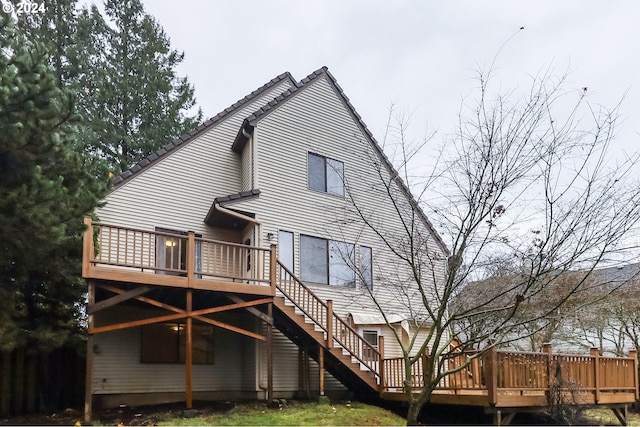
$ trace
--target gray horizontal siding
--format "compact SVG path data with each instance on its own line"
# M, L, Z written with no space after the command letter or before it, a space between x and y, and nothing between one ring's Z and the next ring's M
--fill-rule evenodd
M380 183L370 159L375 155L372 146L326 78L322 78L307 86L294 97L258 123L254 135L258 152L256 173L262 193L260 198L241 204L248 209L258 213L258 217L263 223L262 236L272 232L275 237L279 229L295 232L295 270L299 272L299 248L300 234L322 237L372 247L374 259L374 294L391 312L406 313L407 295L418 295L406 287L411 287L411 271L391 255L378 236L359 222L340 224L352 207L347 199L307 188L307 152L312 152L344 162L345 177L349 187L363 209L370 213L370 220L380 225L381 229L390 234L401 235L403 227L389 198L373 187ZM336 312L344 315L353 311L378 311L365 291L319 285L311 285L321 299L333 299ZM396 189L400 208L409 211L409 201ZM428 247L435 253L442 251L433 239ZM436 274L442 276L445 267L443 262L436 266ZM426 225L419 223L422 232L427 234ZM385 169L382 174L389 179Z
M162 364L140 363L140 328L136 327L117 331L95 334L95 344L93 384L93 393L101 394L172 392L185 392L185 364ZM255 391L255 377L250 376L255 370L255 348L250 338L219 328L214 329L214 363L210 365L193 365L193 391ZM96 326L140 318L150 317L150 311L132 310L125 311L119 308L103 315L96 315ZM238 315L225 317L234 325L242 322Z
M289 81L284 81L266 92L249 104L193 140L162 158L110 193L105 199L106 205L96 211L102 222L145 229L152 229L157 226L177 230L192 230L209 238L222 239L228 236L221 230L208 227L204 224L204 219L215 197L236 193L241 190L241 156L230 149L244 118L290 86Z

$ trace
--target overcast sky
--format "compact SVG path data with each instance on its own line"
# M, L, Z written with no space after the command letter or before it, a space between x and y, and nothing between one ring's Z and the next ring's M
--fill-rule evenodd
M427 125L443 135L450 131L456 120L461 100L475 84L475 70L489 65L504 44L496 62L500 83L505 89L526 84L526 76L552 64L558 74L570 71L568 89L578 91L587 86L590 103L613 106L626 94L622 109L625 121L618 146L634 152L640 140L640 36L637 24L640 17L640 2L632 0L604 1L578 0L429 1L407 0L331 0L319 1L287 0L252 1L246 0L144 0L146 10L158 20L170 38L173 47L186 53L178 72L187 76L195 87L197 100L207 119L282 72L289 70L298 81L322 66L327 66L375 136L380 139L385 126L390 104L411 112L417 138Z

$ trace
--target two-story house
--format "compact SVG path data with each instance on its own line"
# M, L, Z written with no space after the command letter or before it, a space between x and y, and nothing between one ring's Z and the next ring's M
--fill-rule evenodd
M89 343L87 387L87 411L93 403L103 406L151 403L198 399L270 398L348 390L357 393L376 393L383 358L401 356L401 348L390 327L404 340L417 331L406 307L412 275L383 242L381 236L397 236L400 243L405 232L400 216L410 212L416 217L428 250L445 258L447 249L326 67L297 82L288 72L278 76L189 133L172 142L113 180L114 187L97 213L100 222L87 221L83 273L89 284ZM445 261L435 264L435 278L444 276ZM385 322L373 298L388 314ZM361 215L367 216L371 226L364 225Z

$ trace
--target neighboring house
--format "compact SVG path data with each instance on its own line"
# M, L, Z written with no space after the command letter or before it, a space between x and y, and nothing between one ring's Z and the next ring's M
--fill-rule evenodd
M96 213L99 220L86 234L96 238L96 251L85 241L84 276L90 284L89 307L88 403L107 406L165 402L196 399L268 398L336 392L377 393L381 358L400 357L400 348L369 295L376 295L401 337L415 332L405 302L396 293L411 295L411 276L381 242L379 237L354 216L351 201L354 197L385 234L403 233L397 210L416 213L429 250L444 260L449 252L404 185L394 174L393 168L332 75L323 67L297 83L289 73L281 74L188 134L179 138L113 180L114 188ZM392 193L401 195L399 209L374 189L381 184L379 173L392 185ZM435 277L444 278L445 262L435 265Z

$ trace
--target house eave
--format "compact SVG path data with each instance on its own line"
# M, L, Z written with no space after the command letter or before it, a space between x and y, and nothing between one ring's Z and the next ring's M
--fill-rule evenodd
M260 193L260 189L254 189L215 198L204 220L205 223L213 227L230 229L235 230L242 230L250 223L260 224L255 218L255 214L241 210L229 208L228 205L234 203L248 200L259 197Z

